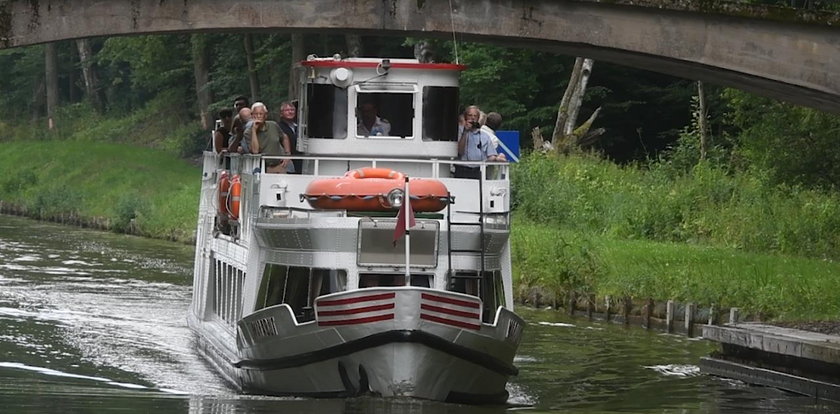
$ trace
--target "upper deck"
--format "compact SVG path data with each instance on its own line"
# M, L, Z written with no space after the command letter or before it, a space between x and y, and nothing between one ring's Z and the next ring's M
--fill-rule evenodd
M460 72L466 68L462 65L451 64L421 63L411 59L333 58L310 58L299 64L297 70L301 86L298 150L313 155L437 159L453 159L457 157L458 109L459 99L458 84ZM369 131L362 127L363 106L369 113L374 110L380 124L387 124L387 128Z

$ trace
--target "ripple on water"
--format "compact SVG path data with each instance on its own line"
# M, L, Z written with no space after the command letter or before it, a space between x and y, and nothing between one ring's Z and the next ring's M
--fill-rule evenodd
M38 373L42 375L69 378L98 382L123 388L133 389L150 390L180 394L186 394L185 392L164 388L153 388L138 384L115 381L108 378L78 374L53 369L44 367L32 366L17 362L0 362L0 368L13 369L29 371Z
M667 365L663 365L643 366L645 368L653 370L665 376L684 377L693 377L701 375L700 368L695 365L693 365L665 364Z

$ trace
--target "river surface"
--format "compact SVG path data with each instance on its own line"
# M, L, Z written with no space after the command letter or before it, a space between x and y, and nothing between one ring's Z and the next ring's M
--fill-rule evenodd
M840 406L781 391L703 375L697 368L698 359L714 349L705 341L566 317L558 312L518 309L529 323L516 363L521 373L511 381L509 406L475 407L405 399L364 398L319 400L241 395L229 388L194 351L192 335L184 322L191 295L193 247L178 244L74 228L0 215L0 413L99 413L104 412L207 413L461 413L548 412L603 413L819 413L840 412Z

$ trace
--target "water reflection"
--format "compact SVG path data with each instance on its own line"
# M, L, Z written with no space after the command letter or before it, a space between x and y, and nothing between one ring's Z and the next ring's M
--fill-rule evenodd
M249 413L274 412L317 413L392 413L608 412L815 413L840 412L840 407L771 389L699 375L696 365L699 357L708 354L712 347L707 342L596 322L567 318L556 312L519 309L529 323L520 352L515 361L521 372L509 385L510 398L508 407L477 407L404 399L364 398L319 400L242 395L229 388L194 351L193 337L184 322L190 297L193 249L189 246L53 225L0 215L0 400L2 413L128 411L132 412Z

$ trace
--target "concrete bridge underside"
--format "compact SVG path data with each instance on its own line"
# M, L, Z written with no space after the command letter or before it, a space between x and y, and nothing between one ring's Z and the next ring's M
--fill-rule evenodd
M788 22L673 9L635 6L630 1L557 0L248 0L0 0L0 47L7 48L74 38L137 34L232 30L259 30L352 33L369 36L385 35L452 38L453 26L460 40L487 42L592 58L732 87L840 114L840 30L830 24Z

